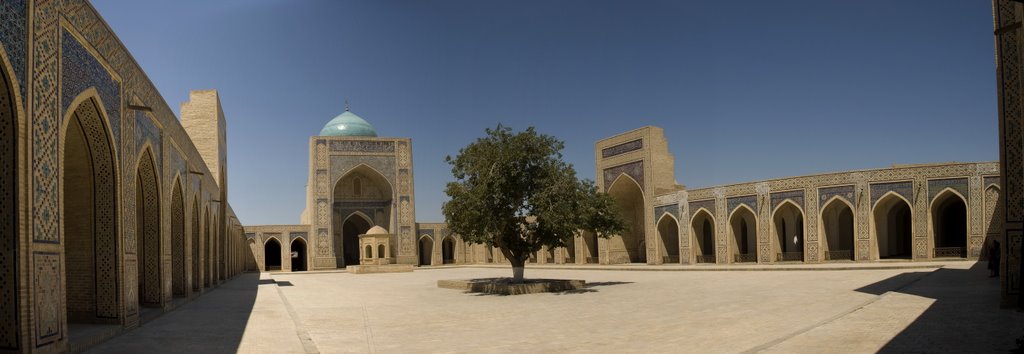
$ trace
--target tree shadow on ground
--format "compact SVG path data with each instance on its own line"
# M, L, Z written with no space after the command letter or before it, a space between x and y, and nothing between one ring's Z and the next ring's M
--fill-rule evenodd
M620 285L625 284L631 284L635 282L611 281L601 282L586 283L582 289L570 290L560 292L556 292L553 294L558 295L580 294L598 292L598 289L593 289L597 287L608 286Z
M968 269L941 268L931 272L904 273L861 288L856 291L878 295L893 292L933 299L933 303L909 325L886 344L879 352L886 353L923 352L1006 352L1016 347L1014 340L1024 334L1024 314L1014 310L1000 309L1000 289L999 278L989 278L984 262L977 262Z

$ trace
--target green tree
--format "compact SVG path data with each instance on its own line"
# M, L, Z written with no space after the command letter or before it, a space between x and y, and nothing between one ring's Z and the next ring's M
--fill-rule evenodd
M513 282L522 282L524 266L530 255L540 250L542 246L565 247L579 231L590 231L603 238L621 232L626 227L618 215L615 202L609 195L599 192L592 181L578 179L572 165L562 161L563 142L551 136L538 133L532 126L521 133L499 124L495 129L486 129L486 135L461 149L456 157L447 156L446 162L450 164L455 181L447 184L446 193L451 199L442 206L449 229L471 243L490 245L500 250L513 266Z

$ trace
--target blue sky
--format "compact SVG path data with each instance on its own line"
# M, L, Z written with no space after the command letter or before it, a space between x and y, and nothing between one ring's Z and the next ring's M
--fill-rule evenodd
M95 5L173 108L186 101L189 89L219 89L228 123L229 200L243 224L293 224L304 207L309 137L344 109L344 99L383 136L412 137L418 221L442 221L443 186L452 176L443 159L499 123L521 129L532 126L566 141L565 157L583 177L594 179L594 142L647 124L664 128L676 161L676 181L691 188L813 173L884 167L897 163L998 160L998 134L991 10L987 1L849 1L333 1L199 0L151 1L94 0Z

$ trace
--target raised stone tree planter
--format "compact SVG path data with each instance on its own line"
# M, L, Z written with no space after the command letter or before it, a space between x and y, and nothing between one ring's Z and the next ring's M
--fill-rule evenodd
M512 278L484 278L480 279L440 280L437 282L439 288L443 288L459 290L475 293L482 293L508 295L517 295L537 293L569 291L583 289L585 285L585 280L557 279L526 279L521 283L512 283Z

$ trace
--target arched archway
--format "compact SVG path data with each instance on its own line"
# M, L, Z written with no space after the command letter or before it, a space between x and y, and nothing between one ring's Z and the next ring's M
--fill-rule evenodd
M351 265L360 265L359 234L365 234L373 225L366 215L357 212L350 215L344 221L341 234L336 234L334 248L337 255L341 255L340 259L336 261L343 267Z
M802 210L790 200L786 200L777 206L773 214L773 222L775 237L772 239L777 261L803 261L804 229L804 219Z
M715 239L714 220L713 216L706 209L699 209L694 215L691 222L691 233L694 244L695 263L716 263L714 239Z
M100 323L115 324L120 322L120 297L121 289L118 283L118 217L117 164L110 134L96 99L87 99L78 105L68 119L63 142L63 218L66 310L68 323Z
M141 154L136 173L136 218L137 244L136 249L138 269L138 292L140 305L149 306L159 306L162 301L161 292L162 288L161 253L160 197L158 182L159 178L154 162L152 152L147 149Z
M901 258L908 259L912 258L912 211L908 201L894 193L889 193L881 198L875 204L873 214L873 220L878 259L884 259Z
M422 236L419 241L419 265L431 265L431 258L433 250L433 242L431 238L426 236Z
M8 67L7 63L0 59L0 348L18 349L19 308L18 304L21 298L18 290L20 286L18 280L21 276L18 271L20 243L19 239L18 214L18 149L19 145L17 99L15 95L16 88L7 71Z
M375 258L381 259L386 258L387 252L386 246L382 244L380 244L379 246L378 244L377 257Z
M202 257L203 281L204 287L210 288L212 284L211 259L212 246L211 221L211 216L208 204L204 207L203 226L202 224L204 241L203 244Z
M939 258L945 258L950 257L963 258L967 256L966 248L968 235L967 228L967 217L968 211L965 199L951 189L946 189L938 194L933 200L930 211L932 238L934 248L932 257Z
M282 247L276 238L268 238L264 245L264 267L265 271L277 271L281 270L282 264Z
M291 269L293 272L300 271L307 271L307 259L306 242L301 238L295 238L291 243L290 250L291 248Z
M665 213L661 218L657 225L660 241L659 254L662 258L662 263L679 263L679 230L677 221L672 215Z
M170 209L171 207L171 264L172 292L173 296L182 297L187 295L188 289L188 285L186 282L185 242L186 244L184 202L180 180L176 179L173 185Z
M637 263L646 261L646 250L640 247L645 240L645 207L643 191L637 182L627 175L621 174L612 183L607 192L617 203L620 215L626 222L626 229L621 234L610 237L605 243L608 247L608 263Z
M582 236L586 250L585 249L586 255L585 263L599 263L599 237L597 234L590 232L584 232ZM504 256L502 253L502 257Z
M821 229L824 235L821 240L824 242L824 259L833 261L842 260L854 260L854 216L852 206L844 199L836 197L827 202L821 212Z
M730 219L730 224L729 231L732 237L733 243L730 247L734 262L738 263L749 262L757 262L757 221L754 213L750 208L745 205L740 205L734 210Z
M197 291L201 290L201 258L200 247L201 243L200 234L200 227L201 221L199 217L199 209L197 199L193 198L191 218L191 239L192 245L191 260L192 290Z
M387 229L391 229L394 197L394 189L390 181L379 171L365 164L361 164L348 171L334 183L332 194L332 222L334 246L336 260L339 267L359 264L360 254L358 235L364 233L374 226L381 226Z
M455 263L455 244L451 237L446 237L442 242L442 258L443 264L451 264Z

